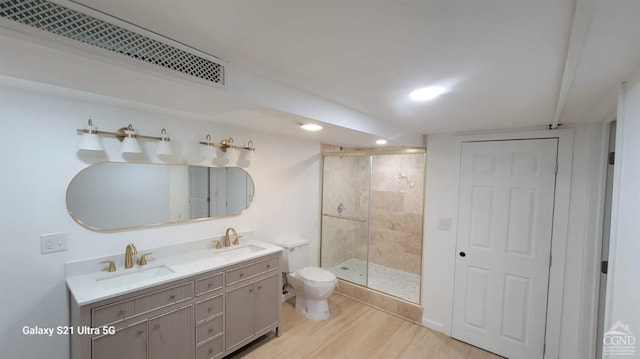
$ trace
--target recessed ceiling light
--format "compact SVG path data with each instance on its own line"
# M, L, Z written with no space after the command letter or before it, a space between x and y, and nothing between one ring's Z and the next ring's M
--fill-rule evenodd
M305 130L308 131L318 131L322 129L323 127L319 125L315 124L301 124L300 127Z
M446 89L442 87L433 86L431 87L420 88L411 92L409 95L410 98L415 101L425 101L429 100L434 99L439 96L446 92Z
M383 139L378 139L377 141L376 139L376 144L380 145L384 145L387 144L387 140Z

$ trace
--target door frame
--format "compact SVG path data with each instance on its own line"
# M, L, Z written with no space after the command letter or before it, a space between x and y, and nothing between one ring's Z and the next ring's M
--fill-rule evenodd
M568 237L571 177L573 155L574 129L549 130L518 132L508 132L496 134L476 135L462 135L458 137L460 148L463 142L482 142L495 141L558 138L558 169L554 199L554 206L551 249L552 263L549 273L547 308L547 317L545 327L545 358L558 358L560 350L560 340L564 291L566 253ZM451 313L453 321L453 299L451 305ZM453 291L450 298L453 298ZM456 243L458 238L456 233Z

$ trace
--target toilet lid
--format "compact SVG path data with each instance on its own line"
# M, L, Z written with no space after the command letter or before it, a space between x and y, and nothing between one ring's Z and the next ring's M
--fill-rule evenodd
M326 283L331 282L337 280L334 274L324 269L316 267L306 267L297 271L298 276L304 280L310 282L322 283Z

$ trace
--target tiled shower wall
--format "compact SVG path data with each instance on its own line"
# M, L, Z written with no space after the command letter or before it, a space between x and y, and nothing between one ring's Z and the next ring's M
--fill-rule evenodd
M372 168L371 193L370 236L369 262L419 275L421 270L421 253L423 222L423 211L425 158L425 154L404 154L400 155L377 155L373 157Z

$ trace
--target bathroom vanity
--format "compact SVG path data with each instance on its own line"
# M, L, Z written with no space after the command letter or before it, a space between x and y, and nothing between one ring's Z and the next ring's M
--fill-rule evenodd
M264 334L273 331L279 336L281 312L280 298L281 276L279 265L282 249L267 243L251 241L245 244L221 249L210 248L162 258L131 270L119 270L114 273L101 272L67 277L67 282L70 292L72 358L150 358L221 358Z

